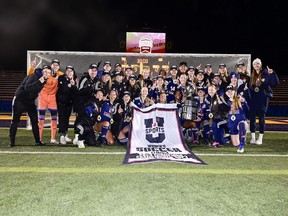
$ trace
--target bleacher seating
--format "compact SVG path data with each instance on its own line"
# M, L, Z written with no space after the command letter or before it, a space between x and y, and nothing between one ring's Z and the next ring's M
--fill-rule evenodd
M13 98L16 90L19 85L25 77L26 75L26 71L16 71L18 72L12 71L0 71L0 101L12 101Z
M276 87L272 88L273 92L273 97L270 101L269 105L278 105L282 106L283 105L287 106L288 104L288 76L279 76L279 78L280 84Z

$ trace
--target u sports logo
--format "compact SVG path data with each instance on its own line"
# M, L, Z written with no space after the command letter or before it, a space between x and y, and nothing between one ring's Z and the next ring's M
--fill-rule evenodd
M146 119L144 120L145 126L145 128L146 140L150 142L151 143L162 143L165 139L164 121L164 118L162 117L156 117L156 121L153 121L153 118Z

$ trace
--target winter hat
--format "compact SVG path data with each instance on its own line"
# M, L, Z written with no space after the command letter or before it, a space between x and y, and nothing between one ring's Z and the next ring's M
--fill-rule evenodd
M253 66L254 64L258 64L262 65L262 63L260 59L258 58L256 58L253 62Z

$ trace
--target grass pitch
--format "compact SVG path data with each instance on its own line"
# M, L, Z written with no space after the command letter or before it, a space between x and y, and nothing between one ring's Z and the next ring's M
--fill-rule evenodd
M33 146L34 142L32 132L20 128L17 135L16 147L12 148L5 147L9 141L7 129L0 129L0 192L0 215L86 215L181 215L287 215L288 203L288 167L288 133L265 133L263 146L247 145L243 155L236 154L236 149L230 145L215 149L203 145L197 146L190 146L193 152L208 164L207 166L170 162L161 162L123 165L126 149L118 145L99 148L91 147L80 149L73 145L62 146L49 144L43 147ZM49 142L49 130L44 130L44 141Z

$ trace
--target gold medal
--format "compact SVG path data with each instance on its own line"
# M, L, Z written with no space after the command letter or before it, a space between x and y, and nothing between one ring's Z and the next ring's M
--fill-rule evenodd
M232 121L235 121L236 120L236 116L234 115L232 115L231 118Z
M259 92L259 88L257 87L255 87L254 90L255 92Z
M131 118L132 117L127 116L126 118L125 116L124 122L130 122Z
M110 119L110 123L113 124L114 122L114 120L112 119Z
M101 121L101 117L100 114L97 118L98 121Z
M213 118L213 114L211 113L209 113L208 117L211 118Z

